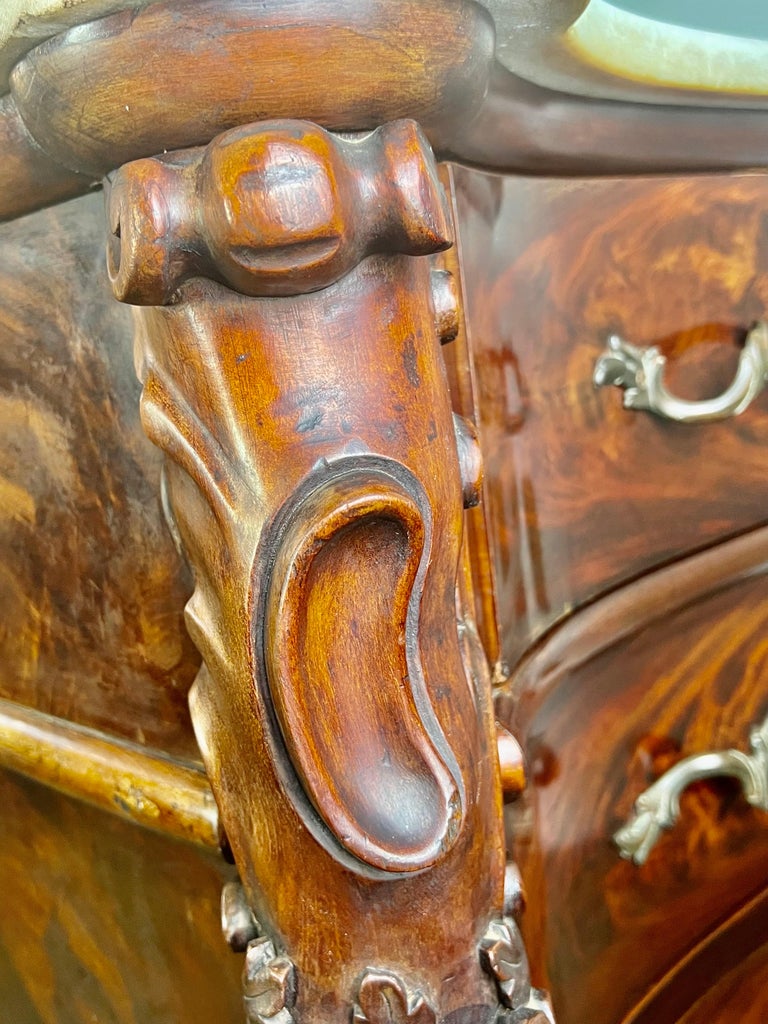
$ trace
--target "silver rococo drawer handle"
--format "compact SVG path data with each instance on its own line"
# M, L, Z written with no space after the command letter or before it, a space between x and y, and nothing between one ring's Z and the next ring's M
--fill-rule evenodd
M686 758L667 771L651 786L640 795L634 804L634 816L613 836L622 856L640 865L644 863L663 830L671 828L679 818L679 801L683 790L693 783L713 776L729 776L740 780L747 802L756 807L768 812L768 718L753 729L750 734L751 756L734 749L700 754Z
M666 389L663 378L666 358L656 346L635 347L616 335L609 336L605 351L598 357L593 376L593 382L596 387L615 385L624 389L624 408L650 411L663 418L684 423L696 423L722 419L741 414L764 387L768 373L768 323L760 321L750 330L741 353L735 378L725 392L715 398L698 401L691 401L677 398Z

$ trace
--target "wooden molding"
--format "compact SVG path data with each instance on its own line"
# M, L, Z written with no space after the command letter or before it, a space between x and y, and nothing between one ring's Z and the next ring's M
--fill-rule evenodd
M737 169L768 163L768 111L597 100L544 88L512 73L494 59L494 27L488 11L470 0L391 0L386 4L361 4L351 0L275 0L266 7L251 0L159 0L141 9L118 12L52 37L27 53L11 73L11 93L0 101L0 141L5 156L0 169L0 220L86 191L100 177L127 161L206 143L215 135L257 118L306 118L336 131L367 131L388 120L405 117L417 119L440 156L507 172L553 175L626 174Z
M587 663L622 639L630 637L678 612L692 602L704 599L759 573L768 561L768 526L761 527L680 560L646 575L626 587L602 597L559 625L546 640L531 652L518 666L512 679L497 691L496 698L502 723L513 721L512 709L522 693L545 692L552 680Z
M222 131L258 118L303 117L337 130L369 130L386 121L407 115L437 130L471 118L482 102L493 57L494 32L488 12L468 0L442 0L414 5L413 0L391 0L386 4L360 4L352 0L274 0L266 5L251 0L161 0L142 9L122 11L57 35L27 53L11 73L11 97L24 123L49 160L79 173L98 177L129 160L205 143Z
M203 771L151 752L139 746L54 717L6 700L0 700L0 767L11 770L106 811L156 831L213 848L218 848L218 814L212 792Z

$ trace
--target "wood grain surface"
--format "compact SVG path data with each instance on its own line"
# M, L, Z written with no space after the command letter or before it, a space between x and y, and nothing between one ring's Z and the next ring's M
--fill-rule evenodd
M765 987L766 969L766 948L768 944L768 890L764 889L737 909L735 913L721 922L680 960L657 984L626 1020L626 1024L661 1024L668 1021L678 1024L707 1024L735 1019L751 1024L764 1020L768 997Z
M413 117L433 129L471 118L484 98L493 52L493 25L487 12L477 4L456 0L422 3L417 0L390 0L385 4L360 4L352 0L273 0L267 5L241 0L160 0L138 11L128 10L70 30L38 46L18 63L11 75L11 93L31 134L50 156L70 169L99 176L129 160L208 142L223 130L272 117L304 118L338 130L367 130L399 117Z
M677 968L701 944L704 957L709 937L768 883L768 814L748 806L736 784L718 779L693 786L683 794L681 821L661 838L642 868L621 859L611 837L630 815L633 802L648 785L684 756L734 747L748 752L749 732L768 712L768 684L765 636L768 623L768 531L761 529L650 575L572 617L529 657L498 697L497 717L522 743L528 767L529 791L508 811L513 853L520 867L527 898L524 928L535 976L550 985L559 1024L614 1024L618 1021L677 1021L676 1012L693 1006L703 991L702 973L714 982L739 967L725 956L703 972ZM747 986L731 1008L737 1019L756 1019ZM765 942L764 925L742 940L748 954ZM645 1017L638 1012L656 993ZM725 939L723 948L736 950L736 942Z
M465 525L462 549L463 582L466 606L472 608L480 637L490 664L497 664L499 653L498 618L496 610L487 518L486 502L481 498L477 505L465 510ZM453 411L476 428L479 418L476 374L470 351L465 313L466 307L463 285L463 273L457 244L433 257L436 266L450 273L457 299L456 337L442 349L449 385ZM439 164L439 173L451 210L454 224L459 223L452 164Z
M243 1018L239 978L243 960L231 953L222 938L219 909L220 888L232 873L219 857L194 846L161 837L3 770L0 775L0 886L4 894L0 925L0 1018L6 1024L116 1024L241 1024Z
M187 636L181 615L192 584L164 523L158 497L161 458L141 433L138 411L138 391L132 363L132 331L129 311L115 302L109 290L105 264L103 197L92 195L0 228L0 609L0 697L185 757L199 758L188 715L187 693L200 661Z
M697 106L686 106L684 97L676 96L677 102L647 103L637 89L634 101L594 98L543 87L495 62L490 72L488 89L478 114L466 125L455 124L453 134L446 140L435 140L444 158L510 173L574 176L587 175L632 175L659 172L703 172L767 166L766 109L730 109L720 104L709 109L700 93ZM552 49L548 55L557 66L558 62Z
M762 1024L768 1017L768 944L765 939L761 941L755 927L754 944L752 949L744 951L743 959L737 960L729 970L720 973L716 985L704 985L702 995L683 1015L676 1024L730 1024L735 1019L741 1024ZM767 910L763 905L762 909L764 916Z
M190 697L196 734L243 884L264 933L247 951L246 996L263 1002L267 1019L284 1010L299 1021L329 1024L355 1014L375 1024L393 1019L478 1024L495 1016L500 1000L492 968L482 970L478 944L503 907L504 859L500 787L487 664L456 596L464 505L476 501L481 461L471 427L452 411L440 345L456 335L455 297L429 259L452 243L450 216L425 137L413 122L395 122L357 139L338 138L308 122L278 120L223 133L207 147L127 164L111 178L109 199L110 269L115 292L136 306L136 363L143 386L142 420L149 437L168 454L167 493L177 532L196 575L186 622L205 660ZM185 262L201 258L192 277ZM258 184L257 207L247 188Z
M664 563L766 521L765 481L768 475L768 397L764 394L738 419L698 426L679 425L623 408L618 388L593 389L592 372L609 332L617 332L636 345L657 344L669 358L670 389L686 398L715 396L730 383L746 328L768 311L768 178L760 174L676 179L558 181L491 177L456 168L458 222L470 348L474 362L480 439L485 458L485 503L491 543L502 666L507 671L553 623L597 595Z
M349 0L275 0L267 6L247 0L159 0L143 8L122 11L58 34L27 53L11 73L11 96L0 104L0 137L10 148L0 168L0 218L11 218L89 187L93 179L126 161L208 142L218 132L253 120L274 117L307 118L337 130L366 130L399 116L419 119L440 156L512 173L569 175L719 170L767 165L767 110L601 100L548 89L515 74L494 58L494 25L487 9L466 0L391 0L386 4L362 4ZM504 59L512 65L531 57L530 44L573 18L579 5L554 3L552 13L533 12L530 3L504 14ZM332 79L333 89L318 85Z
M8 94L0 98L0 152L4 153L0 167L0 221L23 215L36 209L87 193L93 182L92 176L83 176L62 166L45 153L29 134L13 98Z
M0 767L10 769L41 783L147 828L203 845L215 850L219 848L218 812L211 790L202 767L166 757L139 745L0 699Z

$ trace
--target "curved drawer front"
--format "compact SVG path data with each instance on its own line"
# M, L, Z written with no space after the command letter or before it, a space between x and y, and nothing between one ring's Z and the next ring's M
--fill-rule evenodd
M573 608L660 565L768 521L768 395L761 391L741 415L719 422L677 423L624 407L619 387L594 387L593 374L611 333L638 347L655 345L667 360L663 377L671 393L683 399L714 398L729 390L736 376L741 347L750 324L768 315L768 175L665 179L560 181L493 177L458 168L454 172L469 339L475 367L479 426L486 467L486 513L491 541L503 659L512 667L534 639Z
M638 1009L722 926L768 884L768 812L750 806L735 780L716 778L696 783L682 792L680 820L661 835L641 867L621 858L613 837L631 816L634 801L661 775L689 755L730 748L748 751L751 728L768 714L768 531L764 528L653 574L573 617L532 656L498 698L498 718L523 742L531 780L525 802L512 805L512 836L527 895L525 931L538 968L552 993L559 1024L613 1024L646 1020ZM692 1004L702 993L701 977L676 994ZM726 955L709 974L734 970ZM680 972L680 985L697 974Z
M725 930L723 946L715 951L727 953L727 949L735 939L737 944L737 956L732 967L719 973L713 985L711 976L706 973L707 963L696 964L696 972L701 983L701 996L683 1012L676 1024L731 1024L735 1019L740 1024L764 1024L768 1017L768 897L764 897L756 908L758 916L745 920L745 928L752 931L754 941L752 950L744 949L741 958L742 947L738 945L742 930L737 928L735 936L732 929ZM632 1020L631 1024L650 1024L659 1020L658 1014L650 1016L655 1007L649 1007L649 1015Z

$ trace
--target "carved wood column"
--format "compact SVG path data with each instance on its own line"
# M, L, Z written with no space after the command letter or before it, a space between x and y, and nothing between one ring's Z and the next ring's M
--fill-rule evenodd
M525 960L502 916L504 861L500 792L488 680L482 660L457 630L456 578L464 501L474 501L480 464L470 431L452 416L439 344L454 334L457 311L446 275L432 270L428 256L452 244L448 214L430 150L414 122L397 121L368 135L341 139L305 121L274 121L227 131L208 146L126 164L108 182L109 270L117 298L136 306L136 350L145 430L168 453L164 492L169 519L196 577L186 622L205 660L191 696L192 715L202 754L259 931L248 951L245 998L250 1020L345 1021L485 1021L505 1002L519 1020L531 1018Z

